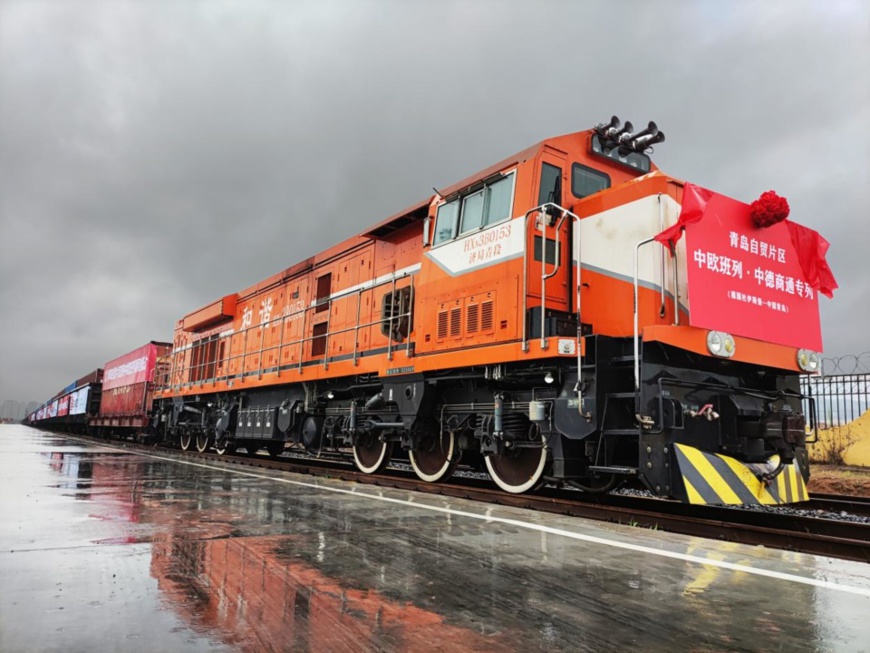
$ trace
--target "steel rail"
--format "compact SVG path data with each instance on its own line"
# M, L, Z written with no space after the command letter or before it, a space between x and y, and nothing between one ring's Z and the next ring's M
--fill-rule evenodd
M354 469L351 456L336 455L317 459L271 458L257 454L229 454L182 452L174 447L160 446L161 454L179 458L192 457L231 468L238 465L313 476L322 476L338 480L490 503L563 515L618 523L639 527L751 545L757 545L870 563L870 524L791 514L789 510L795 508L813 510L812 503L783 506L783 510L751 510L740 507L691 505L664 499L615 494L593 495L574 490L548 487L534 494L508 494L493 486L487 480L455 477L448 483L427 483L419 480L412 471L392 468L383 474L366 474ZM109 440L87 436L69 436L96 443L122 447L153 454L155 448L123 440ZM870 506L870 500L853 497L827 498L817 501L838 501L842 504Z

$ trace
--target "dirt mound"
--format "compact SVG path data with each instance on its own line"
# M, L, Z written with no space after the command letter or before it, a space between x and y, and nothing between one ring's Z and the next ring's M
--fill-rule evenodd
M864 412L861 416L847 424L826 429L820 429L817 443L808 445L811 460L815 462L870 467L870 410Z
M870 470L855 468L821 465L813 465L810 470L811 476L808 486L810 494L816 493L835 494L870 497Z

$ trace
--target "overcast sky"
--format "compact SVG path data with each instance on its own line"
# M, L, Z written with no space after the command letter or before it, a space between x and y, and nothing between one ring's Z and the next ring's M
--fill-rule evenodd
M511 1L417 2L165 2L0 1L0 399L44 400L76 378L151 339L171 340L174 320L222 295L242 289L431 194L431 186L444 187L544 138L588 128L614 114L640 125L653 118L668 136L653 158L665 172L749 202L770 188L789 199L793 219L819 230L832 243L828 258L841 287L832 300L820 300L827 356L870 351L870 2L575 2Z

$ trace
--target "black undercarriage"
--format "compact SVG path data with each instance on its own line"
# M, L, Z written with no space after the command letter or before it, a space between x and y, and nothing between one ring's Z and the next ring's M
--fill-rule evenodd
M727 455L745 463L763 463L777 453L784 465L798 458L802 470L808 470L798 375L697 354L655 342L642 345L639 388L635 389L633 340L593 336L588 338L579 383L575 358L509 363L444 372L384 378L364 376L191 397L177 397L155 401L154 431L160 440L216 447L219 452L238 447L267 449L276 456L290 444L315 456L354 454L358 466L368 472L383 467L392 455L409 455L418 473L432 481L449 477L428 471L452 471L460 460L477 466L486 461L491 475L508 491L526 491L548 480L568 482L590 491L606 491L624 480L636 479L657 495L674 496L679 485L673 451L675 444L686 444L706 452Z

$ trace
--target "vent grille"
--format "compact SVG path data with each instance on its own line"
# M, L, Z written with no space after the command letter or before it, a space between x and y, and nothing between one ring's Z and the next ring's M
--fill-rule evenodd
M448 325L448 319L447 310L438 312L437 329L437 339L442 340L447 337Z
M450 336L457 337L461 335L461 307L457 307L450 310Z
M482 303L481 308L481 331L492 331L494 324L494 310L493 301L491 300Z
M472 304L467 306L466 325L466 333L476 333L479 329L479 304Z

